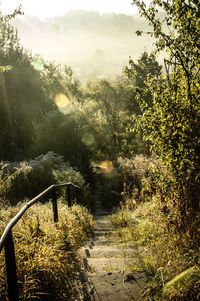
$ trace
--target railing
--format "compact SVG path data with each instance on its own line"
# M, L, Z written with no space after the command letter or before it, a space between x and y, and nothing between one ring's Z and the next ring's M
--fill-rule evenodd
M47 194L51 191L51 196L53 211L53 218L55 223L59 222L58 221L58 210L56 193L56 189L62 187L66 187L66 197L69 206L71 206L72 196L72 192L71 187L81 190L83 186L80 187L70 182L64 184L52 185L45 190L34 198L25 204L22 208L16 215L8 224L5 229L1 237L0 242L0 253L4 246L5 250L5 258L7 278L8 291L8 295L9 301L18 301L19 296L18 285L17 272L15 256L14 241L13 242L12 230L13 228L27 210L38 201Z

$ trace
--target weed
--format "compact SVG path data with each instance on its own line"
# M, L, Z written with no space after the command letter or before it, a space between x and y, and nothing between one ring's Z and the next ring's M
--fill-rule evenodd
M199 289L200 269L196 267L194 273L190 274L177 285L167 285L168 282L181 273L191 267L197 266L196 263L199 257L199 248L191 248L190 238L177 233L175 227L168 228L165 217L162 212L162 207L157 198L155 196L151 202L139 203L131 210L127 210L126 204L121 203L121 205L115 213L110 216L110 217L116 237L124 240L138 249L138 257L136 257L136 265L132 267L132 270L144 270L149 275L151 279L143 293L146 297L147 300L171 300L175 301L184 300L199 300Z
M73 300L78 293L78 287L74 284L74 280L78 267L78 262L77 251L90 234L92 230L93 220L87 209L78 205L74 205L70 208L61 201L58 202L59 214L59 222L56 224L53 223L53 218L51 204L39 204L32 206L14 228L13 232L15 243L17 267L20 293L20 301L24 300ZM0 299L6 300L7 296L7 289L4 256L2 251L0 257ZM22 204L19 204L15 207L0 210L0 233L2 233L6 225L12 216L18 211Z

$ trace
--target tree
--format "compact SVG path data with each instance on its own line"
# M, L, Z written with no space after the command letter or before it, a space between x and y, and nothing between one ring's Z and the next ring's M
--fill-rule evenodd
M40 119L43 114L53 108L43 91L40 79L40 74L32 65L32 56L21 46L15 29L6 21L2 21L0 31L0 59L1 65L12 65L12 71L0 73L0 126L1 130L0 145L0 157L4 160L16 160L24 157L32 142L34 133L33 130L33 122Z
M142 95L142 97L148 105L152 106L153 102L153 96L148 86L147 82L151 79L160 78L161 74L162 66L156 61L156 57L152 52L150 55L145 51L138 60L137 64L130 58L129 62L129 66L125 66L125 73L132 82L135 90L136 91Z
M134 0L133 2L139 8L141 15L145 17L153 28L153 30L150 34L156 38L156 52L166 50L169 54L169 59L165 59L166 75L159 81L154 80L149 83L149 87L152 91L153 97L153 107L145 109L143 113L138 119L138 125L141 129L146 140L150 142L152 150L161 156L170 171L172 176L169 191L165 195L177 210L178 216L179 229L187 230L192 235L197 235L197 230L198 223L196 217L200 208L200 130L199 126L200 120L200 99L199 95L200 81L200 30L200 16L198 1L194 0L188 1L170 0L172 1L153 0L148 10L143 1ZM158 6L165 12L164 16L162 21L158 15ZM163 30L164 23L169 27L169 33Z
M34 142L32 146L32 156L34 156L46 153L49 151L52 151L62 155L71 165L79 169L84 175L89 174L89 150L85 142L84 137L82 130L83 125L80 124L80 119L76 116L79 115L75 109L68 114L64 114L60 111L56 110L47 114L42 118L40 123L35 123L35 137Z
M12 19L16 17L18 15L23 15L23 13L21 9L21 5L15 9L13 13L5 16L3 16L1 10L0 13L0 27L2 22L7 22ZM11 70L13 68L9 65L5 65L7 66L0 66L0 72L3 72ZM0 4L1 6L1 2Z
M134 103L134 92L129 80L122 76L112 81L106 79L102 79L94 82L89 81L83 91L84 100L83 105L83 109L88 116L90 116L89 121L94 130L97 144L96 147L103 153L111 159L113 159L121 153L127 151L126 139L127 137L126 129L128 126L129 119L133 112L134 111L130 111L130 105L133 110L134 104L136 105L135 110L136 111L138 107L136 100Z

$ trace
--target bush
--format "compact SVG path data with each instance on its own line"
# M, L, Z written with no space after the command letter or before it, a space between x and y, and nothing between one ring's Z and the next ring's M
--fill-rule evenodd
M158 168L161 163L157 157L153 155L148 158L141 154L142 155L137 155L131 159L119 157L118 160L118 166L119 172L123 175L124 189L123 195L125 200L130 198L135 201L149 201L152 197L155 192L156 188L156 183L155 172Z
M84 184L84 180L80 173L72 168L68 163L64 161L62 156L49 151L46 155L42 155L32 160L21 162L0 162L0 194L1 198L10 200L11 204L15 204L19 201L24 199L25 197L30 198L35 196L41 192L49 186L53 184L60 183L72 182L80 186Z

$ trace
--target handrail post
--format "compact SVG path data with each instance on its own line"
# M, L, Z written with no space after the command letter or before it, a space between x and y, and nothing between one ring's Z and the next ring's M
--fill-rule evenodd
M18 284L16 268L15 252L13 239L12 235L12 231L9 231L9 233L5 242L5 257L6 267L7 277L8 291L8 295L9 301L18 301L19 294L18 289Z
M72 204L71 203L71 192L70 185L67 185L66 190L68 205L70 208Z
M58 221L58 210L57 203L56 192L56 188L55 186L52 190L52 202L53 208L54 222L57 223Z

